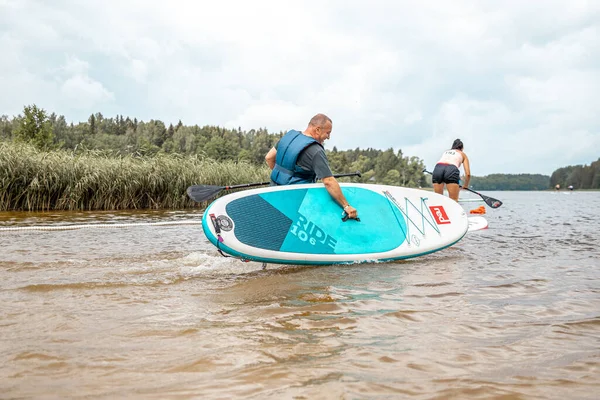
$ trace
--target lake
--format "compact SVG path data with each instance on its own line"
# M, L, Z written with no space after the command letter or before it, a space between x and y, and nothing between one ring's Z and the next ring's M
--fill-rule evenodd
M499 209L486 208L489 229L469 233L453 247L425 256L399 262L342 266L296 266L270 265L263 271L261 264L222 257L203 235L200 223L202 210L117 212L0 213L0 398L189 399L193 398L328 399L450 398L555 399L596 399L600 384L600 192L547 192L483 192L504 202ZM92 224L98 226L63 230L56 227ZM467 211L484 203L463 203ZM16 229L47 226L55 229Z

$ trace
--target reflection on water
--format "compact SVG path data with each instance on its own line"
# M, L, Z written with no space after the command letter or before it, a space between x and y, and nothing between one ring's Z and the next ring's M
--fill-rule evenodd
M344 266L268 266L221 257L203 235L201 225L135 226L141 222L198 220L202 214L198 211L97 213L0 213L0 227L92 223L132 223L132 227L57 231L0 231L0 392L3 398L232 398L490 398L594 398L600 381L600 308L599 193L573 193L566 197L549 193L494 192L505 204L497 210L488 210L489 229L468 234L460 243L443 251L403 262Z

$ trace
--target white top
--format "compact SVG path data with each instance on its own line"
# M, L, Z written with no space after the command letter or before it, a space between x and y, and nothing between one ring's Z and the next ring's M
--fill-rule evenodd
M455 149L451 149L444 152L441 157L438 163L455 165L458 169L460 167L463 162L464 158L462 152L459 150Z

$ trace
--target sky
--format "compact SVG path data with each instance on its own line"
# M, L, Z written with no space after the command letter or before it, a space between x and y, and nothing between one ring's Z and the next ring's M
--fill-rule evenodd
M536 173L548 175L566 165L588 164L600 158L600 0L461 0L445 1L363 0L278 1L88 0L0 0L0 115L19 116L25 105L35 104L77 123L98 112L110 117L122 115L141 120L159 119L168 124L215 125L246 130L266 128L271 132L305 129L312 115L323 112L333 120L333 130L326 149L390 149L421 158L430 170L456 137L461 139L475 177L496 173Z

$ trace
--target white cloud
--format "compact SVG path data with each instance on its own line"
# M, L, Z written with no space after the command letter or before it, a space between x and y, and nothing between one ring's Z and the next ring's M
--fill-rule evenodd
M274 126L279 126L281 131L292 129L304 130L307 124L306 117L307 113L310 114L311 110L306 110L294 104L274 99L265 98L265 100L254 103L245 109L243 113L237 119L224 124L230 128L236 128L239 126L251 126L256 127L256 129L264 127L262 123L267 120L272 121ZM270 131L277 131L277 128Z
M88 110L93 106L98 106L98 104L113 99L113 94L105 89L101 83L92 79L86 75L74 75L66 80L61 86L60 91L66 98L66 99L71 101L72 107L81 109Z
M63 72L68 75L72 75L87 74L89 67L89 63L78 58L70 55L71 56L67 56L66 61L62 68Z
M328 148L401 148L406 156L419 156L430 166L457 136L463 139L476 176L496 172L546 172L571 163L589 163L597 158L600 122L595 109L600 91L599 52L600 3L581 0L507 1L500 3L457 0L452 2L385 0L370 3L354 0L328 0L291 3L272 0L210 2L206 1L178 1L175 5L159 1L128 0L96 2L40 1L26 0L15 2L0 0L0 45L4 51L0 68L0 92L12 94L0 100L0 113L14 114L32 102L75 120L85 120L92 112L116 113L144 119L157 118L173 123L180 119L186 124L214 124L246 129L265 127L272 131L304 128L312 115L322 111L334 119L334 130Z
M137 59L133 59L130 63L128 71L129 76L130 76L136 81L140 83L146 83L148 74L148 69L147 64L143 61Z
M404 123L408 125L410 125L414 124L414 123L422 120L423 119L422 115L420 111L414 111L406 116L404 119Z

